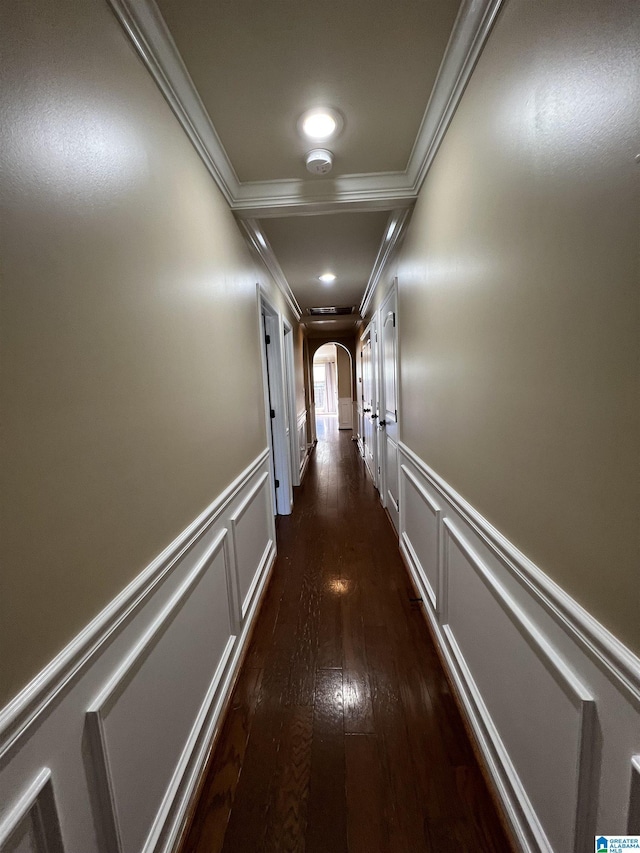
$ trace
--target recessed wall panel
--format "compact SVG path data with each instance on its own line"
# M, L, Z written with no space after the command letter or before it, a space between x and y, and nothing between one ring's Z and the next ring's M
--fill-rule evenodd
M528 622L479 557L452 525L444 522L448 594L448 629L455 642L455 652L469 671L511 761L554 851L576 851L582 849L588 812L590 762L594 701L562 660Z
M387 438L385 441L386 451L386 477L387 499L393 502L394 507L396 511L399 504L398 461L398 451L397 444L392 440Z
M439 528L441 511L439 505L427 492L407 466L402 465L400 471L402 479L402 511L403 527L401 537L410 557L422 579L434 609L439 607Z
M231 519L234 540L237 576L243 618L249 607L253 592L259 579L259 573L265 562L266 556L273 544L271 532L272 525L271 506L269 491L269 476L265 473L258 481Z
M627 830L628 834L636 835L640 835L640 754L633 757L631 764L631 779Z
M60 831L59 819L54 799L51 770L44 768L8 810L0 826L0 853L64 853Z
M230 615L229 574L225 530L217 538L199 565L195 567L156 621L123 662L89 711L89 723L93 736L97 773L96 781L104 802L109 803L112 811L110 831L112 843L123 853L138 853L142 850L203 703L220 665L224 663L232 647L233 622Z

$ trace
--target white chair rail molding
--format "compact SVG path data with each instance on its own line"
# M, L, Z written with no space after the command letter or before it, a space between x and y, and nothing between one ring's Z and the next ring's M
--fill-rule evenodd
M173 850L241 658L262 591L275 558L275 531L272 511L268 452L266 448L232 484L1 712L0 729L0 853L146 853Z
M580 853L594 849L594 837L602 833L640 834L640 661L509 542L407 446L399 442L400 549L424 601L425 612L521 850L536 853Z

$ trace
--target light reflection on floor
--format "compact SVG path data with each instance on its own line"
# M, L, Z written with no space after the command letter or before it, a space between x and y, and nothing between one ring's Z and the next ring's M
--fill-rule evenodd
M316 414L316 434L318 441L327 440L330 436L334 436L337 432L337 427L338 423L337 414Z
M359 708L363 703L361 692L357 684L353 681L345 681L343 683L343 697L342 697L345 709L354 710Z
M346 579L340 578L330 578L327 585L330 591L337 595L343 595L349 592L350 586L350 581Z

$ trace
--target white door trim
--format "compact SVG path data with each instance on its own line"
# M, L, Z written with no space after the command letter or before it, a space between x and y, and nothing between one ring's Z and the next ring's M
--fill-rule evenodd
M284 334L284 352L285 378L288 408L288 442L290 455L291 473L291 487L300 485L300 476L299 453L297 425L298 419L296 404L295 369L295 364L293 338L293 327L285 318L283 322ZM291 501L293 504L293 491L291 490Z
M379 488L378 466L379 462L377 430L378 406L377 322L375 315L362 334L361 339L364 348L368 338L370 349L369 366L368 364L371 401L364 400L365 405L363 407L363 443L365 451L365 461L375 486ZM371 461L367 457L369 444L371 448ZM363 395L365 383L364 366L363 366ZM367 444L367 424L369 428L369 441Z
M379 335L378 358L378 399L379 403L378 438L378 451L380 472L379 477L379 490L381 503L388 511L395 527L398 531L399 517L398 442L399 438L398 419L399 402L398 393L399 389L397 315L397 278L394 278L390 288L377 313ZM387 340L387 321L392 316L393 326L393 352L391 356L392 364L386 364L385 355ZM392 401L387 399L389 388L388 378L392 380L391 385ZM393 371L390 376L384 371Z
M290 514L292 509L292 483L290 443L287 436L287 424L289 419L285 381L284 326L283 316L270 301L263 289L258 285L260 350L263 370L263 386L265 417L265 424L271 460L272 494L275 514L284 515ZM265 334L269 336L270 343L266 345ZM275 416L271 418L271 409Z

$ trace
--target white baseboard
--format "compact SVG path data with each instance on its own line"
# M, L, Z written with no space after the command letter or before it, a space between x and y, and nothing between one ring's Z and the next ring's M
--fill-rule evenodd
M297 420L298 449L299 451L299 483L302 484L307 467L310 453L314 445L307 442L307 418L308 412L306 409L298 413Z
M404 444L400 443L400 548L408 568L424 600L425 611L513 831L523 851L535 853L581 853L592 848L594 834L624 834L637 806L633 786L633 758L640 750L640 660L533 564Z
M259 601L275 557L275 532L270 499L268 454L266 450L2 712L0 734L0 852L31 849L44 853L169 853L174 849L239 663Z
M311 453L315 445L311 444L308 449L301 465L300 472L300 484L302 484L307 471Z

